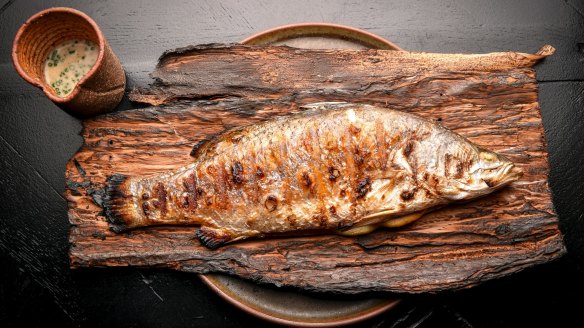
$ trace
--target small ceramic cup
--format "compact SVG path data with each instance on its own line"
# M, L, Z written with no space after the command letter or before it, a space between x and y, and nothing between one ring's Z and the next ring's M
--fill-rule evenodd
M118 59L110 47L96 23L87 15L77 10L69 8L50 8L36 14L26 21L18 31L13 44L12 59L15 67L19 74L28 82L42 89L48 98L61 108L73 115L81 117L86 117L112 111L120 102L124 94L126 80L124 71ZM45 82L44 73L44 67L46 59L50 51L59 44L72 39L85 39L98 44L99 52L95 65L78 83L70 94L64 97L57 96L53 89Z

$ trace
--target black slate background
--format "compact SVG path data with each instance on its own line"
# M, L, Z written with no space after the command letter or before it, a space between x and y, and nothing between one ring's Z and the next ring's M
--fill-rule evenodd
M97 21L126 70L129 88L146 85L159 55L165 50L192 44L215 42L236 42L256 32L283 24L312 21L338 23L366 29L413 51L477 53L508 50L534 52L546 43L557 47L557 53L537 66L542 111L551 164L550 183L569 254L557 262L541 266L464 291L409 297L396 309L358 325L362 327L561 327L582 325L581 300L584 290L584 17L584 1L573 0L469 1L426 1L420 0L376 1L190 1L186 0L166 1L0 1L0 327L55 325L63 326L152 327L247 327L268 325L227 304L192 275L178 272L129 268L68 270L66 202L63 197L65 164L82 143L80 121L64 113L16 74L10 59L11 44L18 27L37 11L53 6L69 6L82 10ZM119 110L136 107L125 99Z

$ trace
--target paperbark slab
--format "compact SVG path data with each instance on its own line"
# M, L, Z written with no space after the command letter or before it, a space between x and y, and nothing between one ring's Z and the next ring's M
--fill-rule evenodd
M155 266L199 273L222 272L261 282L298 287L309 290L349 293L380 291L415 293L464 288L560 257L565 251L547 180L549 171L537 96L537 86L533 65L554 50L544 47L539 54L501 53L477 55L408 53L374 50L303 50L280 47L214 46L191 47L164 54L153 75L157 80L151 88L133 93L132 99L156 105L143 109L115 113L84 121L84 145L68 164L67 173L71 251L71 267L100 266ZM112 173L133 175L151 174L180 167L193 161L188 152L197 142L236 126L256 123L277 115L286 115L301 110L300 104L334 100L371 103L407 111L435 120L472 141L509 157L526 173L521 180L499 192L469 203L450 206L428 214L413 224L397 230L381 230L369 235L353 238L331 235L250 240L210 250L199 244L193 227L154 227L117 235L109 230L100 206L104 181Z

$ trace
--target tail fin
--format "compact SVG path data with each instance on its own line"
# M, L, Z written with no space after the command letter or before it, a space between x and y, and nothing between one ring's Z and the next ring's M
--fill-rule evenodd
M106 217L110 225L111 230L117 233L128 229L128 222L126 218L131 217L131 210L128 206L131 196L125 190L125 186L124 182L128 179L128 176L121 174L113 174L106 180L105 195L103 205Z

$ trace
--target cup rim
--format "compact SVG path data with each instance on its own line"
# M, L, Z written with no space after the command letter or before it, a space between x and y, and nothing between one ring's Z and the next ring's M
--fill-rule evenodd
M42 89L46 96L52 101L56 103L66 103L72 100L79 94L81 87L100 67L105 57L105 40L102 32L94 20L86 14L78 10L67 7L53 7L40 11L32 16L21 26L17 32L13 42L12 53L12 62L20 76L29 83ZM70 94L64 97L59 97L53 94L48 88L51 88L46 83L42 83L32 78L23 70L18 59L18 54L21 37L30 24L46 15L56 13L62 13L75 15L80 17L89 23L96 33L98 39L99 53L95 64L78 82Z

